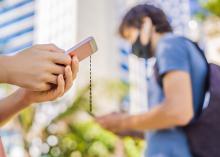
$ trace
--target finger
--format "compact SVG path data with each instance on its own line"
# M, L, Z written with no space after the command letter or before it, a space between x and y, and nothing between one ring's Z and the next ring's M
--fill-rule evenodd
M54 93L55 97L59 97L63 95L65 89L64 88L65 84L64 80L63 75L59 75L58 78L58 84L56 89L55 90L55 95Z
M71 70L70 66L67 66L65 69L65 92L71 88L73 80L72 70Z
M50 73L59 75L60 74L64 74L65 68L65 66L56 64L52 64L48 70L49 73L50 71Z
M71 64L72 72L72 78L75 79L77 74L79 70L79 62L77 57L75 56L73 56L72 59L72 66Z
M50 57L53 62L57 64L66 65L70 65L71 63L71 57L68 55L63 54L65 53L50 53Z
M40 44L42 45L37 45L37 48L43 50L45 50L53 52L59 52L63 53L66 51L64 50L59 48L54 44Z
M54 85L58 84L57 79L57 75L49 74L48 74L46 82L53 84L56 84Z
M51 89L51 88L50 84L46 83L44 83L40 84L37 88L38 89L34 91L47 91Z

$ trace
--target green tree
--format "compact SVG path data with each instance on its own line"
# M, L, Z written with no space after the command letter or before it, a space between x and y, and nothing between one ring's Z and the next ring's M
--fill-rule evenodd
M213 14L219 17L220 17L220 0L208 0L204 2L202 2L202 4L204 7L206 9Z

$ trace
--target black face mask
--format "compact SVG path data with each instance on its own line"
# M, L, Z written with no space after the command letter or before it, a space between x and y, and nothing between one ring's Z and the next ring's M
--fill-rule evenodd
M150 42L146 45L142 45L140 41L140 37L138 37L138 38L134 44L132 46L132 53L141 58L149 59L149 58L153 57L153 54L151 46L151 42Z

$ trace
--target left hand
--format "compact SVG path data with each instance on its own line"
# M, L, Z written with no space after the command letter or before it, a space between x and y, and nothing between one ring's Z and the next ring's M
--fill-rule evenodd
M42 102L55 100L56 98L61 97L64 93L70 89L73 83L74 78L75 79L78 72L79 65L78 60L76 56L75 55L72 59L71 68L70 66L66 66L64 72L64 77L61 73L58 77L57 80L57 86L52 88L49 90L44 92L32 91L27 89L21 88L16 92L18 92L22 93L23 97L24 100L25 98L25 102L24 104L28 105L32 103L38 103Z
M126 122L126 118L128 115L124 113L112 113L104 116L98 117L96 119L97 123L98 123L104 128L116 133L126 130L126 126L124 125L128 122Z

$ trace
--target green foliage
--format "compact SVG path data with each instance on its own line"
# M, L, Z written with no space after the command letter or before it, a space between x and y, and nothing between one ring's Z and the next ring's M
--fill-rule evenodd
M204 7L206 9L212 13L213 14L220 17L220 0L209 0L205 2L202 2L202 4Z
M118 140L118 137L114 134L104 129L93 120L88 121L80 122L75 121L67 122L68 128L65 132L52 134L47 131L47 134L42 141L46 141L49 136L54 135L59 139L58 144L54 146L50 146L49 152L45 154L42 154L42 157L58 157L56 156L63 157L71 157L75 155L77 157L109 157L113 156L115 152L114 152L117 148L115 147ZM138 139L134 139L130 137L124 137L123 141L125 152L126 157L140 157L142 153L144 146L144 141Z
M75 100L72 103L65 112L62 113L56 117L53 121L54 122L58 121L72 115L77 111L81 109L86 110L88 110L89 105L88 107L89 97L88 95L89 91L89 86L86 86L86 87L79 91L78 92L78 93Z
M88 155L92 157L98 157L96 156L105 157L109 157L110 154L107 148L104 144L99 141L97 141L93 143L92 144L89 149L88 151Z
M71 156L71 154L75 153L79 154L84 157L109 157L114 151L114 146L116 142L117 138L117 136L112 133L107 131L103 129L97 124L93 121L89 121L85 122L81 122L73 123L68 124L69 128L65 133L60 134L60 133L56 135L58 137L59 141L58 145L52 146L50 148L48 155L52 157L57 157L55 156L63 157L67 157ZM45 141L50 135L49 133L45 138Z
M197 21L201 21L200 22L205 20L207 16L207 14L206 16L203 12L199 12L195 14L194 17Z
M45 144L49 146L48 152L44 152L40 157L113 157L116 149L116 144L119 138L119 137L112 133L104 129L94 121L92 120L83 121L75 120L74 117L80 111L85 113L89 108L88 101L89 103L89 86L86 87L79 91L78 91L76 96L72 104L70 104L67 110L55 117L53 121L42 131L42 140ZM120 82L114 81L104 81L92 87L98 88L97 93L102 95L102 97L106 97L110 99L119 100L123 98L127 94L128 90L128 85ZM143 148L143 145L140 140L135 140L129 137L125 138L123 143L125 148L125 152L127 157L139 157ZM30 107L22 112L19 117L19 121L23 129L23 131L26 135L28 133L32 125L33 120L35 113L35 109ZM49 144L48 140L51 136L55 137L58 142L54 145ZM53 125L55 125L59 128L58 131L48 129ZM28 151L29 145L28 141L24 138L26 145L27 153ZM60 125L61 122L64 126Z
M53 121L54 122L55 122L70 116L74 114L76 111L80 110L84 110L89 111L89 104L88 106L89 100L89 86L86 86L79 91L78 90L77 95L75 99L71 105L69 106L67 110L56 117ZM101 86L103 91L99 91L101 92L103 96L103 92L107 94L107 97L114 99L122 99L128 92L129 86L126 84L121 82L115 81L102 81L104 82L99 82L99 86ZM93 87L96 87L96 85L93 85ZM95 105L94 106L95 108Z
M29 107L25 109L20 113L18 118L19 122L23 129L23 131L27 133L31 127L32 125L35 113L35 109L33 107Z
M133 138L129 137L125 137L123 141L124 141L125 151L127 157L140 157L142 155L142 151L144 147L144 143L143 141L139 139L135 140Z

